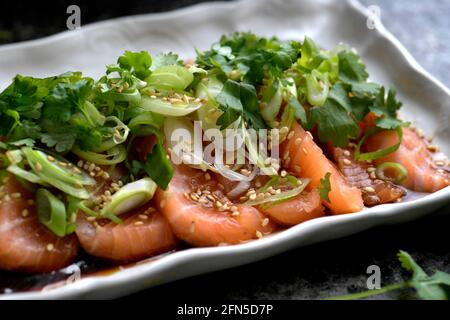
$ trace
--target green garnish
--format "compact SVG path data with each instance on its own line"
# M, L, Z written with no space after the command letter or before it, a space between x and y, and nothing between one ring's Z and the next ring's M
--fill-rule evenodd
M65 206L63 202L46 189L38 189L36 193L36 205L39 221L55 234L60 237L66 236L68 229L68 225Z
M369 136L373 135L375 133L382 131L381 129L377 128L372 129L368 129L364 136L360 140L355 151L355 159L360 161L369 160L374 160L385 156L398 150L401 144L403 133L402 129L399 125L395 130L398 136L398 142L395 144L387 148L371 152L363 153L360 152L361 147Z
M414 288L419 298L426 300L446 300L450 299L450 274L441 271L437 271L430 277L414 260L406 251L399 251L398 255L398 259L401 263L401 266L406 270L412 272L412 278L408 281L389 285L383 288L342 296L334 297L330 299L335 300L351 300L362 299L370 297L392 291L407 288Z
M392 162L385 162L377 166L376 171L376 175L379 179L392 182L397 184L401 184L404 180L406 180L408 176L408 172L405 167L398 163ZM388 174L387 171L393 172L393 176L392 178L392 173Z
M321 199L327 202L329 202L330 201L329 196L329 194L331 190L331 183L330 181L331 173L329 172L328 171L322 179L320 179L320 184L318 187L318 189Z
M155 192L157 187L155 183L152 179L148 178L144 178L137 181L129 183L123 187L117 192L112 196L112 200L102 210L100 214L104 216L108 215L108 214L116 216L130 211L141 206L151 200Z

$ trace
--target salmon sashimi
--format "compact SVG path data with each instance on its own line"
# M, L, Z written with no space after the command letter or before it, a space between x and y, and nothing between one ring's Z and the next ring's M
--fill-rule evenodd
M407 170L408 174L407 178L403 181L402 185L409 189L420 192L434 192L446 187L449 185L449 173L443 170L435 168L431 151L424 139L414 130L409 128L402 128L403 132L403 138L400 146L398 150L383 157L376 159L375 162L377 165L385 162L395 162L400 164ZM396 132L385 130L368 137L368 138L363 146L370 152L390 147L398 142L398 136Z
M167 191L158 190L156 194L157 202L161 211L168 219L173 231L177 237L190 244L197 246L214 246L228 244L235 244L258 238L271 233L275 230L275 225L257 209L248 205L232 203L223 193L223 188L210 174L184 165L174 167L174 174Z
M0 202L0 269L25 272L49 272L69 265L76 257L79 245L76 236L72 235L61 238L55 235L39 222L35 209L34 200L34 195L18 183L16 179L11 176L7 176L6 180L0 191L2 195Z
M308 187L309 189L316 188L320 185L320 181L328 172L331 174L330 179L331 189L329 193L329 202L324 201L324 205L328 207L334 214L339 214L357 212L364 207L361 191L357 188L350 185L331 161L324 155L322 150L313 140L312 135L306 132L298 123L294 123L291 133L287 136L290 137L280 145L280 153L283 159L284 167L288 168L296 176L308 178L311 180Z
M91 255L117 262L123 263L136 261L156 255L176 248L177 241L170 227L166 218L149 204L140 208L120 216L123 222L120 225L105 219L95 221L91 221L82 213L78 213L77 222L76 233L83 249Z
M313 190L311 191L304 191L292 199L276 204L267 206L260 206L260 210L276 222L283 225L292 226L308 220L324 216L324 209L321 203L321 199L318 190Z
M375 172L375 167L370 163L363 161L356 161L354 155L354 151L350 148L333 148L332 151L333 156L339 168L346 180L350 185L361 189L364 202L366 206L372 206L387 203L395 202L406 194L404 189L388 181L377 179Z

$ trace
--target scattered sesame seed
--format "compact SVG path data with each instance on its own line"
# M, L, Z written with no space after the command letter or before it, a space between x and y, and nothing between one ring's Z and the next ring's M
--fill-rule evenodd
M439 147L435 145L431 145L427 146L427 149L432 152L436 152L439 151Z
M308 154L307 150L304 148L302 148L303 153L306 155Z
M254 193L250 195L249 198L251 200L255 200L256 198L256 194Z
M289 139L291 139L294 135L295 134L294 131L290 131L287 137Z
M24 218L28 216L29 214L29 210L27 209L23 209L22 211L22 215Z
M373 167L369 167L368 169L367 167L367 172L372 173L370 172L375 172L376 170L377 169Z
M313 141L313 136L310 131L306 131L306 132L310 137Z
M17 199L21 198L21 193L17 192L13 193L12 192L11 197Z
M53 157L50 155L47 156L48 161L52 161L51 162L55 160L54 157Z
M255 233L257 238L259 239L263 237L263 234L258 230L257 229L256 233Z
M443 161L437 160L439 161L435 161L435 165L438 166L444 166L445 164L445 162Z
M77 166L81 168L82 167L83 167L84 162L82 161L84 160L79 160L77 164Z
M43 169L41 164L38 162L35 164L35 167L37 171L42 171L42 169Z
M94 216L90 216L86 218L87 221L92 222L96 221L96 217Z
M376 179L377 177L375 173L376 172L371 172L369 175L370 178L372 179Z
M345 149L343 153L345 157L346 156L349 157L350 155L350 151L346 150Z
M262 226L264 227L268 225L269 223L269 219L268 218L264 218L261 223Z
M46 249L47 251L52 252L54 249L54 245L50 243L48 245L47 243Z
M301 172L301 167L297 165L294 165L293 169L297 174Z
M347 159L343 159L343 163L346 165L351 165L351 161Z
M301 138L297 138L295 141L295 145L297 145L297 146L301 144L302 143L302 139Z
M205 175L204 176L207 181L211 180L211 177L209 173L205 173Z
M28 206L29 204L30 206L35 204L35 201L32 199L28 199L27 202Z
M134 224L134 225L139 226L144 225L144 222L140 221L136 221Z
M446 172L442 169L437 169L436 171L441 174L444 174Z
M365 192L374 193L375 191L375 189L371 187L364 187L363 190L367 191Z
M282 176L280 177L286 177L287 176L287 172L284 170L282 170L280 175Z

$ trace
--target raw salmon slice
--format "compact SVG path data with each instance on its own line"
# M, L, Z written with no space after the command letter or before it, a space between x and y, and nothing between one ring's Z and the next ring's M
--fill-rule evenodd
M34 200L34 194L30 192L19 184L13 176L7 176L6 181L2 187L0 192L2 195L0 202L0 269L16 271L37 273L48 272L67 266L72 262L77 254L78 248L78 242L76 236L72 235L61 238L55 235L39 222L35 211Z
M265 216L257 209L251 206L233 203L223 194L223 186L219 186L218 182L199 170L191 168L185 165L174 166L174 175L167 191L157 190L157 202L161 211L167 218L176 236L186 242L196 246L214 246L228 244L235 244L258 238L275 230L275 226L272 222L265 220Z
M320 185L320 181L329 171L330 175L331 190L329 193L329 202L324 201L324 205L328 207L334 214L339 214L357 212L363 209L363 201L361 193L359 189L348 184L340 172L328 158L324 155L322 150L313 140L312 135L306 132L298 123L294 123L292 130L294 134L290 138L283 142L280 147L280 154L283 159L283 165L291 171L297 176L311 179L308 189L316 188Z
M386 203L395 202L406 194L405 190L398 186L397 186L390 182L377 179L375 175L375 168L372 164L362 161L355 160L354 155L354 150L350 148L333 148L332 151L333 156L339 168L346 180L350 185L358 188L362 191L362 195L365 205L372 206Z
M449 173L441 169L435 169L432 154L428 148L427 144L424 139L420 137L416 131L409 128L402 128L403 132L403 138L400 146L398 150L386 156L376 159L375 162L377 165L385 162L396 162L402 165L408 171L408 177L402 184L405 188L420 192L434 192L446 187L449 185ZM370 152L389 147L397 143L398 139L397 132L386 130L375 134L369 137L365 143L364 147Z
M276 222L283 225L292 226L308 220L324 216L324 209L321 203L319 192L316 189L311 191L304 191L291 200L286 201L266 207L261 205L260 210Z

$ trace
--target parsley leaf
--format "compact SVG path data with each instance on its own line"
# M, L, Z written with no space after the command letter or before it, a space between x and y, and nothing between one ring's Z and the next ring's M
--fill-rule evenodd
M182 65L182 62L179 60L179 56L174 53L170 52L166 54L160 53L155 56L153 60L152 65L150 69L152 71L154 71L161 67L171 65Z
M449 298L448 293L446 290L450 289L450 275L446 273L442 272L437 272L431 277L427 275L424 271L413 259L408 253L404 251L400 251L398 254L398 258L403 268L413 273L411 281L412 286L416 289L418 294L422 299L431 300L445 300Z
M342 81L349 82L355 81L358 82L364 82L368 79L368 74L365 66L358 55L352 51L348 50L338 52L339 62L339 77Z
M160 142L155 144L151 152L148 154L145 162L141 162L133 159L131 170L136 177L143 172L145 172L161 189L166 190L170 181L173 176L173 169L171 165L170 160L166 157L166 153Z
M351 117L345 107L336 100L332 99L328 99L323 106L318 106L312 107L309 111L309 119L308 124L310 129L317 125L319 138L322 142L332 141L334 146L345 147L348 143L350 138L358 136L358 124Z
M320 185L318 186L318 190L320 194L321 199L322 199L327 202L329 202L329 193L331 190L331 183L330 181L331 173L329 172L328 171L322 179L320 179Z
M227 127L241 116L247 121L249 122L249 125L256 129L265 128L264 121L261 116L258 105L258 100L254 86L244 83L240 83L233 80L227 80L224 85L221 92L216 96L216 100L219 104L220 108L224 113L218 118L217 123L221 126L221 130Z
M133 52L129 51L125 51L124 55L120 56L118 59L118 63L121 68L126 69L132 72L137 77L142 80L146 78L150 73L150 68L152 64L152 59L147 51Z

